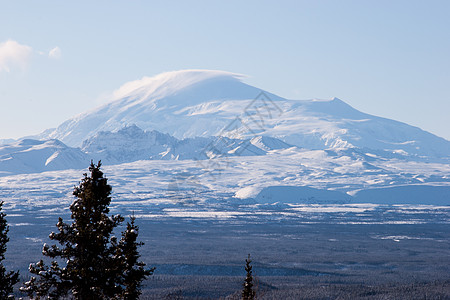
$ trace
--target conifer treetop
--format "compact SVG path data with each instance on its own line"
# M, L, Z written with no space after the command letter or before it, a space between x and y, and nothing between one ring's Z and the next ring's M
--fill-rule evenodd
M242 297L243 300L251 300L255 299L255 292L253 289L253 279L251 261L250 254L248 254L248 258L245 260L246 264L245 269L246 273L246 277L243 284Z

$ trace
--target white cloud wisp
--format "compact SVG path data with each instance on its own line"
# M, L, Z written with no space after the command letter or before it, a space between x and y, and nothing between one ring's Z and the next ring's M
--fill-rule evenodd
M55 47L49 51L48 56L49 58L56 59L60 59L62 54L61 49L57 46Z
M32 48L29 46L20 44L13 40L7 40L6 42L0 43L0 72L4 71L6 72L10 72L12 68L18 67L22 69L26 67L28 61L32 53Z

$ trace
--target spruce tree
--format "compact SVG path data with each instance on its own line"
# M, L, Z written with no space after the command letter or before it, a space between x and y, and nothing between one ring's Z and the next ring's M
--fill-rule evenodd
M9 230L9 227L5 218L6 214L2 212L3 200L0 203L0 299L7 299L9 295L13 293L13 287L18 281L19 272L15 272L13 271L7 272L5 268L2 263L5 258L5 254L7 247L6 245L9 240L7 234Z
M246 264L245 269L246 273L246 277L243 284L242 297L243 300L251 300L255 299L255 292L253 289L253 283L252 268L251 263L250 254L248 254L248 258L245 260Z
M140 255L137 248L145 243L137 242L139 228L135 223L135 216L130 216L131 221L127 225L126 230L122 233L122 237L118 245L118 249L121 257L123 257L121 269L123 272L123 279L122 284L124 288L122 295L123 299L130 300L138 299L141 293L140 288L143 279L144 279L148 276L152 275L155 268L149 269L145 269L145 263L139 261Z
M76 198L70 207L72 223L68 224L63 222L61 217L57 223L58 233L51 232L49 239L59 242L60 246L43 244L43 255L55 260L51 262L51 266L46 266L42 260L36 264L30 264L30 272L38 277L32 277L30 281L26 282L23 291L27 292L30 297L36 295L37 299L41 297L48 297L52 299L58 299L71 293L74 298L85 300L95 299L122 298L126 285L128 270L144 270L133 277L138 283L136 287L138 292L140 282L149 274L144 268L145 264L130 260L125 254L125 249L132 247L124 238L131 235L125 231L120 242L112 235L113 230L125 219L119 215L108 216L111 199L110 195L112 189L100 170L101 162L96 165L91 162L89 169L90 175L85 174L79 186L75 188L73 194ZM60 266L57 261L65 261L65 267ZM137 231L135 232L134 243L137 237ZM133 220L131 225L136 227Z

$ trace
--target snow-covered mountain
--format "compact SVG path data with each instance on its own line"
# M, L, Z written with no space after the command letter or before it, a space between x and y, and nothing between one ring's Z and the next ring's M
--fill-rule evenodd
M105 164L110 165L126 163L141 160L201 160L224 157L264 155L273 150L293 147L275 138L260 136L249 139L233 139L225 137L202 137L178 139L168 134L164 134L155 130L145 131L134 125L130 125L115 131L101 131L83 142L81 149L70 147L55 139L42 141L31 139L24 139L14 143L0 146L0 176L5 176L13 174L36 173L41 172L85 167L90 160L101 161Z
M144 131L135 125L131 125L122 128L117 131L101 131L83 142L82 151L95 160L101 160L108 164L114 164L130 162L141 160L153 160L157 159L168 160L197 159L197 160L213 158L225 155L230 156L243 156L264 155L267 151L293 147L277 139L259 136L251 140L232 139L224 137L205 137L187 138L180 140L168 134L164 134L157 131Z
M47 171L84 168L89 160L88 156L79 149L69 147L57 140L53 140L41 141L29 139L25 139L15 143L4 145L0 145L0 176L9 174L28 173L33 173Z
M235 101L239 102L254 98L261 90L243 83L238 79L240 75L219 71L190 70L165 73L150 78L146 77L140 80L127 83L115 91L110 103L70 119L51 132L45 132L39 137L58 139L71 146L80 146L84 140L93 136L100 131L115 131L127 125L135 124L140 128L146 130L156 130L180 138L215 135L230 120L240 114L242 110L238 107L230 107L224 111L231 110L227 116L214 121L217 110L216 105L225 102L232 106ZM212 111L205 113L210 105ZM270 94L272 98L277 99L277 96ZM192 109L201 109L202 111L192 111Z
M0 146L0 176L7 185L8 175L85 168L91 160L102 160L104 164L120 173L131 167L148 186L158 186L160 198L180 197L179 190L206 199L225 197L242 200L247 199L268 203L333 201L339 203L354 199L372 201L373 195L393 202L406 201L447 204L450 187L450 142L413 126L360 112L339 99L325 100L288 100L243 83L240 75L220 71L188 70L167 73L127 83L117 90L109 103L68 120L55 129L49 129L33 139L25 139ZM135 191L128 189L134 182L118 181L119 189L124 189L134 195ZM140 182L134 189L140 190ZM430 200L426 195L434 195Z
M165 73L152 77L126 83L115 92L110 102L98 108L68 120L53 130L43 133L39 138L50 139L58 139L71 146L81 146L83 141L92 137L102 131L116 131L125 126L135 124L143 130L154 130L171 135L179 139L198 137L225 136L244 139L262 135L279 139L289 144L310 149L347 148L366 148L422 156L449 157L450 149L450 142L418 128L396 121L374 116L360 112L339 99L325 100L288 100L244 83L240 75L219 71L197 70L187 70Z

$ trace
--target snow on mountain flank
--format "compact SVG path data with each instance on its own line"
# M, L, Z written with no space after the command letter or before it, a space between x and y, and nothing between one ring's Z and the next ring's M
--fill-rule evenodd
M129 98L139 98L144 101L150 97L154 100L161 99L172 95L183 89L203 81L221 79L234 80L238 80L243 77L243 75L222 71L190 70L183 71L175 71L163 73L152 77L143 77L142 79L133 81L126 83L114 92L114 99Z
M446 199L450 182L450 141L404 123L360 112L338 98L327 100L288 100L244 83L242 75L222 71L200 70L186 70L165 73L126 83L113 93L109 103L69 119L55 129L49 129L34 138L10 141L0 146L0 176L86 167L91 159L102 161L114 170L131 167L148 186L160 185L162 198L171 196L166 186L175 186L186 191L194 191L194 195L230 195L234 200L251 199L257 202L292 203L313 201L320 202L371 201L375 198L384 198L403 203L407 201L450 204ZM425 199L428 191L435 199Z
M347 148L367 148L417 156L430 156L448 159L450 151L450 142L418 128L400 122L374 116L359 111L337 98L329 100L288 100L267 92L263 93L270 100L263 103L254 100L262 91L242 82L243 75L220 71L200 70L185 70L165 73L152 77L146 77L125 84L117 90L109 103L68 120L54 130L39 137L58 139L71 146L81 146L83 141L102 131L116 131L125 126L134 124L146 131L155 130L173 136L178 139L224 135L232 123L238 118L246 131L232 132L231 137L243 139L252 139L256 135L277 138L288 144L310 149ZM256 132L253 127L249 130L248 123L255 122L256 117L265 128Z
M84 168L87 162L89 162L88 156L79 149L69 147L57 140L53 140L41 141L29 139L24 139L12 144L0 146L0 176L21 173L33 173L47 171Z
M242 111L244 107L221 107L222 102L228 100L232 101L253 99L261 91L240 81L237 74L218 71L196 70L189 70L165 73L151 78L145 78L125 84L116 92L110 103L86 113L77 116L61 124L58 128L48 135L49 138L56 138L71 146L80 146L83 141L101 131L114 131L126 125L134 124L145 130L155 130L173 135L178 138L201 136L210 136L216 133L234 117ZM198 110L205 107L205 103L213 104L213 111L202 116L192 113L191 109ZM222 108L228 116L215 122L214 115ZM278 97L269 93L273 99L278 99Z
M254 144L249 140L244 140L212 137L208 138L201 137L193 138L188 138L180 140L169 135L161 133L157 131L144 131L135 125L131 125L114 132L106 131L101 131L94 136L84 141L81 149L95 160L101 160L107 164L116 164L141 160L151 160L158 159L162 160L173 159L177 160L190 159L206 159L225 155L230 156L238 156L265 155L267 151L273 150L270 146ZM271 143L281 149L283 145L290 146L274 138L268 138ZM265 139L265 137L258 137L254 139Z

